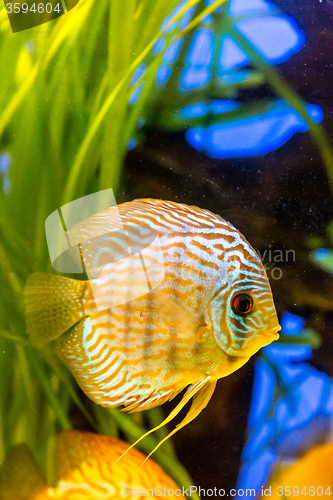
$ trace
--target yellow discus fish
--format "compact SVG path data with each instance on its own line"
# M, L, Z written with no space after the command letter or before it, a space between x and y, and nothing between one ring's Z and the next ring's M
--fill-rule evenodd
M297 461L291 465L277 465L274 473L268 484L262 489L266 491L266 496L273 500L277 500L280 498L287 498L291 500L309 497L316 500L320 498L329 498L333 493L333 442L318 445L306 453Z
M148 489L160 498L169 500L184 499L182 491L160 467L149 459L142 468L140 467L145 457L139 452L132 449L120 463L116 462L128 447L128 444L115 438L84 432L71 430L62 432L57 439L57 447L58 451L56 463L57 483L54 488L47 486L31 453L26 445L19 445L10 452L0 472L0 500L47 500L51 499L68 500L119 500L136 496L148 496Z
M189 412L177 429L182 427L195 418L210 400L218 379L228 375L244 365L253 354L279 337L279 326L268 279L259 257L240 232L219 216L197 207L154 199L141 199L112 207L73 226L66 234L73 248L80 247L80 258L90 278L87 282L37 272L29 278L25 290L27 331L33 344L41 346L58 337L56 352L71 371L82 389L95 403L108 407L124 406L128 411L140 411L160 405L188 387L183 399L161 425L170 421L192 397L196 396ZM115 229L120 220L123 229Z

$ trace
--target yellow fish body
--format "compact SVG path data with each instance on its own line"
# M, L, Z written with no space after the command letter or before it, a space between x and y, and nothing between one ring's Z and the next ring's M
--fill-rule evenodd
M48 487L44 481L38 467L26 445L20 445L12 450L3 466L0 476L0 500L47 500L51 499L68 500L118 500L135 496L148 496L147 491L154 492L154 496L165 499L184 499L182 491L160 467L150 459L140 468L145 457L139 451L131 450L120 462L116 462L129 445L117 438L71 430L60 434L57 439L57 446L58 450L56 464L57 476L57 483L55 487Z
M128 202L90 217L69 230L68 237L73 246L79 245L82 259L91 281L79 281L59 276L36 273L29 278L25 290L27 330L34 345L42 345L70 330L58 340L56 352L72 372L83 391L96 403L109 407L124 405L127 410L144 410L161 404L189 386L182 400L166 421L170 420L196 394L191 410L180 426L187 424L206 406L213 393L217 379L228 375L243 365L257 351L278 338L279 327L268 278L259 257L240 232L219 216L199 208L160 200L147 199ZM113 230L120 216L123 230Z
M329 498L333 493L333 472L332 468L333 460L333 442L318 445L311 449L292 465L277 465L274 473L268 484L264 487L270 499L275 500L282 498L292 499L310 497L316 500L320 498Z

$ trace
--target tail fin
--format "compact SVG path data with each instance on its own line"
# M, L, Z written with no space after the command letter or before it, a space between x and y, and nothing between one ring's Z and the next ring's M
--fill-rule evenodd
M2 466L0 473L0 496L1 500L34 500L36 496L47 488L37 465L28 447L24 444L20 444L13 448L8 454Z
M34 273L27 280L24 290L24 297L27 328L27 332L33 345L38 346L43 346L55 339L78 322L85 316L83 304L83 297L86 287L86 282L72 279L65 277L44 273Z

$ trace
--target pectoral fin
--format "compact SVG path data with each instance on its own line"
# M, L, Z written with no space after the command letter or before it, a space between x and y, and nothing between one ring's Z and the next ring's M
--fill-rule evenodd
M169 326L174 328L183 336L187 336L191 339L197 341L201 341L203 332L206 330L206 327L200 324L198 317L167 295L161 290L155 290L154 295L154 300L158 307L161 316Z

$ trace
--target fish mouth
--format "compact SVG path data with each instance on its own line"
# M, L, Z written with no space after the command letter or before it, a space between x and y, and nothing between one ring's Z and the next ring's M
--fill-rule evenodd
M260 349L269 345L273 342L279 339L280 336L278 332L281 330L281 326L279 324L273 328L268 328L260 333L253 341L251 344L251 349L247 351L244 355L240 352L233 349L233 347L223 351L228 355L237 357L238 359L242 358L247 359L259 351Z
M280 336L278 332L281 331L281 327L282 326L278 325L272 329L270 328L264 331L264 335L269 337L272 338L273 336L273 341L274 341L278 340Z

